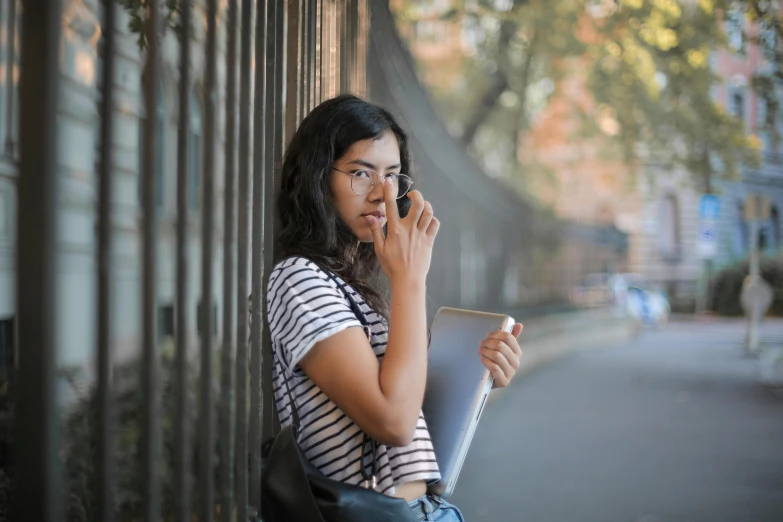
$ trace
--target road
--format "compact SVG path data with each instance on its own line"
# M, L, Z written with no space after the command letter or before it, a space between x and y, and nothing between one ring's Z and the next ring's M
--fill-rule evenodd
M757 385L758 361L742 353L743 326L737 321L673 323L661 330L642 333L636 340L599 350L583 351L520 378L488 404L451 501L462 508L467 521L587 522L783 522L783 393ZM762 340L783 345L783 321L764 325Z

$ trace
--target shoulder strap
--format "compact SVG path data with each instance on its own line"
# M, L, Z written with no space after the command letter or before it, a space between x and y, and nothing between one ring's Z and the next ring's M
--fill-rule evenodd
M332 271L309 258L305 258L331 279L349 301L349 305L352 311L362 326L369 340L371 333L371 329L368 321L365 315L351 294L346 290L345 285L339 281ZM296 406L295 399L291 391L291 381L283 368L283 380L289 400L292 413L292 424L297 434L300 427L300 418L298 410ZM277 417L277 410L274 403L274 397L273 386L269 386L270 393L263 393L263 407L264 411L272 411ZM273 358L271 342L265 344L262 350L262 365L266 363L273 364ZM304 257L302 256L292 256L282 259L278 264L293 257ZM266 317L262 318L266 321Z
M379 444L365 433L361 449L361 473L364 479L364 487L375 489L379 470L378 455L378 448ZM345 285L340 283L332 271L311 259L306 258L332 280L348 300L350 308L362 326L369 340L371 341L371 327L365 315L351 294L346 290ZM283 368L283 381L289 401L292 417L292 423L295 439L298 435L301 420L291 388L290 379ZM264 409L269 408L277 415L277 410L274 404L274 398L273 385L269 388L272 393L264 393ZM370 449L371 465L371 473L367 473L365 459L366 449L368 445ZM262 353L262 357L272 365L271 341L266 353Z

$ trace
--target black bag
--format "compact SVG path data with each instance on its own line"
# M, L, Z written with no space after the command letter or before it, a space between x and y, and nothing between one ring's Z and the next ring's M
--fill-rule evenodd
M362 451L368 443L372 445L372 477L366 471L362 460L362 473L367 487L356 486L330 479L311 464L297 443L297 434L301 424L288 379L284 374L284 381L292 410L292 424L284 428L271 440L264 443L262 482L262 519L267 522L419 522L417 518L405 500L388 496L374 490L377 470L377 443L365 435ZM363 313L352 297L329 270L319 266L337 285L348 298L351 308L369 337L370 327ZM275 408L271 391L264 394L264 408ZM267 364L271 364L271 354L265 354Z

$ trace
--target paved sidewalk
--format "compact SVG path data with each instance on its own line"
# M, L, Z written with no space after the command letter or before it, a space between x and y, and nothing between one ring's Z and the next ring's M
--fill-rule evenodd
M660 331L644 332L635 340L601 350L577 353L522 377L487 407L453 499L463 510L469 522L488 521L579 522L783 522L783 391L777 392L758 386L758 360L745 357L741 348L744 332L742 321L720 320L713 322L674 323ZM783 344L783 321L767 321L761 334L766 342Z

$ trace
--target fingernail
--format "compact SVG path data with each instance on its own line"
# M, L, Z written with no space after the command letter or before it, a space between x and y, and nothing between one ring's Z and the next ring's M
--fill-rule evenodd
M385 178L384 179L384 184L388 186L389 186L393 183L392 182L391 178L387 177Z
M368 215L364 217L369 225L370 225L374 224L374 220L375 220L374 216Z

